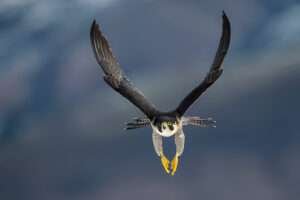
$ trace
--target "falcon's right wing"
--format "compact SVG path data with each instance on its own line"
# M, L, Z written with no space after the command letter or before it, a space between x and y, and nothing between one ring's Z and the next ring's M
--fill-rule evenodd
M91 27L90 34L90 38L92 47L96 58L104 73L104 80L116 91L126 98L132 103L136 106L151 120L158 112L153 104L150 103L143 94L143 93L138 90L129 80L124 74L117 61L114 57L110 47L107 41L101 32L98 25L95 20L94 21Z

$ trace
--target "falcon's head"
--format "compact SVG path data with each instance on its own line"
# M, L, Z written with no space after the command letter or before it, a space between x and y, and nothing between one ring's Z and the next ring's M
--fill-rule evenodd
M173 135L177 132L180 127L180 122L176 117L172 116L169 116L163 115L161 116L157 116L153 121L153 123L151 123L154 130L159 134L163 136L168 137Z

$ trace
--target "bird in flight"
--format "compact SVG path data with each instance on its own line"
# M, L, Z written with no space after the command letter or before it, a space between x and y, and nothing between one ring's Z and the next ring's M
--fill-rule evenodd
M145 117L134 118L132 122L126 123L126 130L151 126L152 130L152 139L154 148L156 153L160 158L162 166L168 174L174 175L177 169L179 158L182 154L184 150L185 136L183 130L183 126L190 125L201 127L215 127L215 121L210 118L201 118L197 116L183 116L187 110L197 99L203 93L220 77L223 71L221 65L227 52L229 47L231 30L230 21L223 10L222 20L223 20L221 39L212 64L208 72L203 81L188 94L173 111L165 112L159 111L149 100L148 101L142 92L135 87L127 77L114 56L108 42L104 36L95 20L93 22L90 31L90 39L93 51L97 61L104 73L104 81L116 91L127 99L144 113ZM175 155L171 162L168 159L164 154L163 147L163 137L169 137L173 135L175 139L176 151Z

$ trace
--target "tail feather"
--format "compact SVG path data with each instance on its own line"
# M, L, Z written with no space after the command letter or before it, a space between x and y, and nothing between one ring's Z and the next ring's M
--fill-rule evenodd
M214 127L215 129L216 125L216 121L211 118L206 118L206 119L198 117L199 116L193 116L191 117L184 117L183 120L183 124L184 126L189 125L197 126L202 127Z
M135 118L134 117L133 122L129 122L125 123L125 130L129 130L133 129L142 128L147 126L150 125L150 120L147 118Z

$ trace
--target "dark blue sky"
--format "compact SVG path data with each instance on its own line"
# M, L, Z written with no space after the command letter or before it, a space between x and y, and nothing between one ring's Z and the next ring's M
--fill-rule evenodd
M71 200L78 199L164 199L250 199L276 200L281 199L299 199L300 175L298 171L300 165L300 139L298 127L300 72L300 4L293 0L284 1L228 0L221 1L111 0L75 0L63 3L58 0L2 0L0 4L0 193L0 199L46 199ZM207 71L215 53L221 31L221 10L226 11L232 25L232 43L224 64L224 74L193 106L187 114L215 118L217 122L217 129L186 128L186 146L176 176L172 177L165 174L152 147L151 132L149 128L125 132L122 124L134 117L142 115L137 109L106 85L102 79L102 73L93 56L89 41L89 30L92 20L96 19L107 37L118 60L130 78L160 109L167 110L174 108L189 90L201 81ZM171 140L167 140L166 145L168 156L175 151Z

